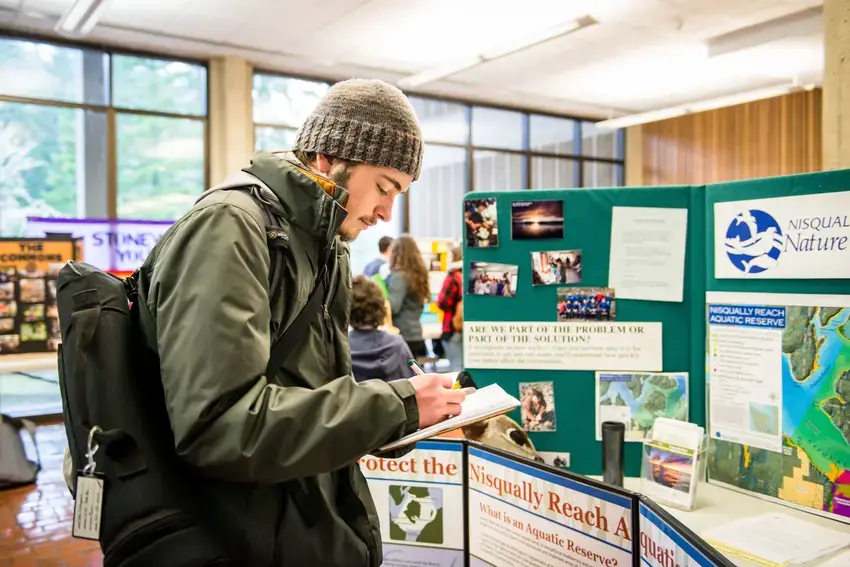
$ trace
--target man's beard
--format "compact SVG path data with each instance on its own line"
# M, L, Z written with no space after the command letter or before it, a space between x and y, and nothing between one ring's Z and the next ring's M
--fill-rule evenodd
M336 185L345 189L350 179L354 164L348 163L344 163L335 171L330 172L329 177ZM340 239L345 242L349 242L355 240L360 231L357 231L353 233L348 233L341 229L339 233ZM373 217L362 217L360 220L369 224L375 224L378 220Z

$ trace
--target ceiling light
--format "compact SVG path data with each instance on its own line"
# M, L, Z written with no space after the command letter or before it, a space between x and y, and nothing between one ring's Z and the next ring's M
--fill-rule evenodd
M642 113L615 118L595 123L596 127L603 129L617 129L676 117L688 114L737 105L787 94L814 86L801 87L795 84L784 84L700 101L692 102L670 108L654 110Z
M57 32L70 34L85 35L89 33L97 23L100 15L107 4L109 0L76 0L69 10L60 18L55 28Z
M590 16L584 16L560 25L545 29L501 45L475 56L459 60L441 67L430 69L417 74L402 78L398 82L399 87L406 89L414 88L433 81L451 76L457 73L485 62L495 60L574 32L599 22Z

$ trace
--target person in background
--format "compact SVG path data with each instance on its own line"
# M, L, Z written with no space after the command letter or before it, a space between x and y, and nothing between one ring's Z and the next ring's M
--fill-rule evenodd
M455 327L456 313L461 306L462 298L462 248L458 246L452 249L452 262L448 267L448 272L438 297L438 306L443 313L441 340L445 350L446 357L450 364L449 371L462 371L462 339L461 330Z
M393 244L389 261L390 273L388 280L388 289L393 323L399 330L417 361L424 361L428 354L422 331L421 318L424 306L430 295L430 288L428 271L421 253L414 239L408 235L401 235Z
M388 262L393 241L393 238L388 236L384 236L379 239L378 245L379 251L379 256L372 260L364 267L363 274L366 276L371 278L380 272L382 266Z
M378 284L364 276L356 276L352 282L352 298L350 320L351 329L348 334L352 360L352 373L357 382L372 379L388 381L400 378L409 378L414 374L407 363L413 356L409 347L402 336L388 333L380 329L387 317L387 309L383 294Z

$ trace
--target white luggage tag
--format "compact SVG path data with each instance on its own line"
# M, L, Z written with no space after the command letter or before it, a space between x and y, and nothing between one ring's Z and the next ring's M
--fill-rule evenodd
M100 536L104 480L103 473L96 473L96 464L94 460L94 456L99 447L94 441L93 437L95 432L101 429L95 425L89 432L86 457L88 462L77 476L72 533L73 537L94 540L99 540Z

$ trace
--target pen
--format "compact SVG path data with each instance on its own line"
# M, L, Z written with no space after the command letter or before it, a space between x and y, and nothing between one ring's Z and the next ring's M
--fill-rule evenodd
M416 374L421 375L426 373L417 362L413 359L409 359L408 364L409 366ZM453 384L452 389L460 389L461 385L459 380L455 380Z

